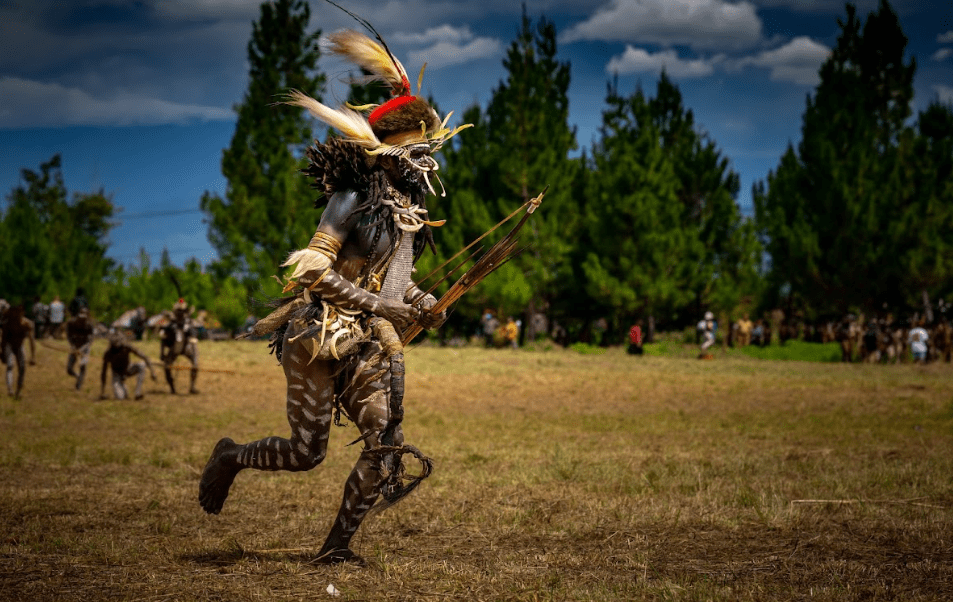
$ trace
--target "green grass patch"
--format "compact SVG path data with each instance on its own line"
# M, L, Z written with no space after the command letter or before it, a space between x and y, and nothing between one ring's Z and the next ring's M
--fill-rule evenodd
M839 362L841 358L841 350L838 343L811 343L799 341L789 341L783 345L773 345L765 347L749 346L731 350L734 352L743 354L753 358L765 360L820 362Z
M569 347L571 350L584 355L598 355L606 352L606 348L581 342L578 342L573 344Z

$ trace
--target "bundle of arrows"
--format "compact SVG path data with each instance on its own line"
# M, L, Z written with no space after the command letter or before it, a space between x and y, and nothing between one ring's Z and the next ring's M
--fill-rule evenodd
M512 213L422 279L421 283L427 280L464 254L493 232L522 212L522 217L509 233L479 257L475 262L428 311L438 314L452 307L461 297L484 279L491 273L519 253L518 242L518 234L528 219L540 205L547 190L548 186L538 196L527 201ZM415 322L401 333L401 343L405 345L414 339L424 328ZM476 252L446 274L430 287L427 293L431 293L458 269L470 261Z

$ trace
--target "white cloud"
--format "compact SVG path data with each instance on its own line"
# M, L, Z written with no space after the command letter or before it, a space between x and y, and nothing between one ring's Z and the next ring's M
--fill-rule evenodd
M49 127L75 125L99 125L114 126L182 123L197 120L206 121L235 119L234 113L230 109L190 104L182 104L130 94L120 94L108 99L96 98L81 89L11 77L0 77L0 128L14 129L32 127Z
M800 36L793 39L788 43L776 49L762 52L752 57L747 57L733 61L730 65L732 69L740 69L747 66L754 66L770 69L771 79L777 81L789 81L797 84L814 86L819 83L819 69L830 54L830 49L822 44L816 42L805 36Z
M953 30L937 35L937 42L942 44L945 43L953 43Z
M572 27L561 36L561 41L566 43L582 40L616 41L659 44L663 46L676 45L686 45L698 48L743 48L757 44L761 37L762 24L752 3L745 1L733 3L722 0L611 0L608 5L598 10L587 20Z
M446 43L459 45L470 41L475 37L468 26L458 27L454 27L448 24L444 24L437 27L427 29L424 33L408 33L398 32L391 35L389 41L397 43L419 46L441 43Z
M681 59L674 50L667 50L653 53L627 45L622 55L612 58L606 66L607 73L624 75L636 73L657 73L664 69L668 75L676 79L690 78L707 76L713 73L715 64L723 60L721 56L710 59Z
M935 61L942 61L951 56L953 56L953 49L944 47L939 49L933 54L931 58Z
M932 86L934 90L937 94L941 103L948 104L953 103L953 86L939 85Z
M483 37L478 37L465 44L456 44L451 42L441 41L428 48L422 50L408 52L409 65L422 65L427 62L428 68L434 69L502 55L503 51L503 43L496 39Z
M255 19L260 13L261 0L157 0L154 5L154 10L163 17L180 20L188 20L212 18L217 20L242 18Z

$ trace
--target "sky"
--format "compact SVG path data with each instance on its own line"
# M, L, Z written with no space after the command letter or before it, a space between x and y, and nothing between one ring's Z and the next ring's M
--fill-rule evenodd
M259 0L0 0L0 207L22 181L21 169L38 170L41 163L60 153L65 184L70 192L106 191L120 209L107 254L122 264L137 263L140 247L157 262L164 247L177 266L194 257L204 265L216 259L198 203L204 192L226 194L220 163L235 128L234 106L241 101L248 82L247 43L261 4ZM751 214L751 186L774 169L788 144L798 144L805 101L818 83L817 72L835 43L846 8L839 0L526 0L524 9L534 21L542 16L554 22L559 33L558 59L571 64L570 116L581 149L597 140L608 80L618 75L620 93L629 94L639 86L652 96L662 67L679 87L700 128L709 134L740 176L742 187L737 200L743 211ZM423 94L433 96L442 110L461 112L476 103L484 106L506 75L501 59L519 29L522 5L511 0L380 0L338 1L373 24L412 75L427 63ZM908 39L907 56L916 58L914 113L935 100L953 103L953 1L896 0L892 3ZM326 32L359 27L350 17L322 0L311 0L311 30ZM324 54L318 67L330 77L322 98L328 105L344 101L348 65ZM876 0L856 2L861 19L878 7Z

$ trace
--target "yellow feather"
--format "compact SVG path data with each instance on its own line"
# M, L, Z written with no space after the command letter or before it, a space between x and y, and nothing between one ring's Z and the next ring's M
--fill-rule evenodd
M396 58L392 58L382 46L362 33L352 30L345 30L328 35L328 48L331 52L345 57L359 66L365 69L375 76L383 79L392 86L400 93L410 93L404 87L409 85L409 80L403 66Z

